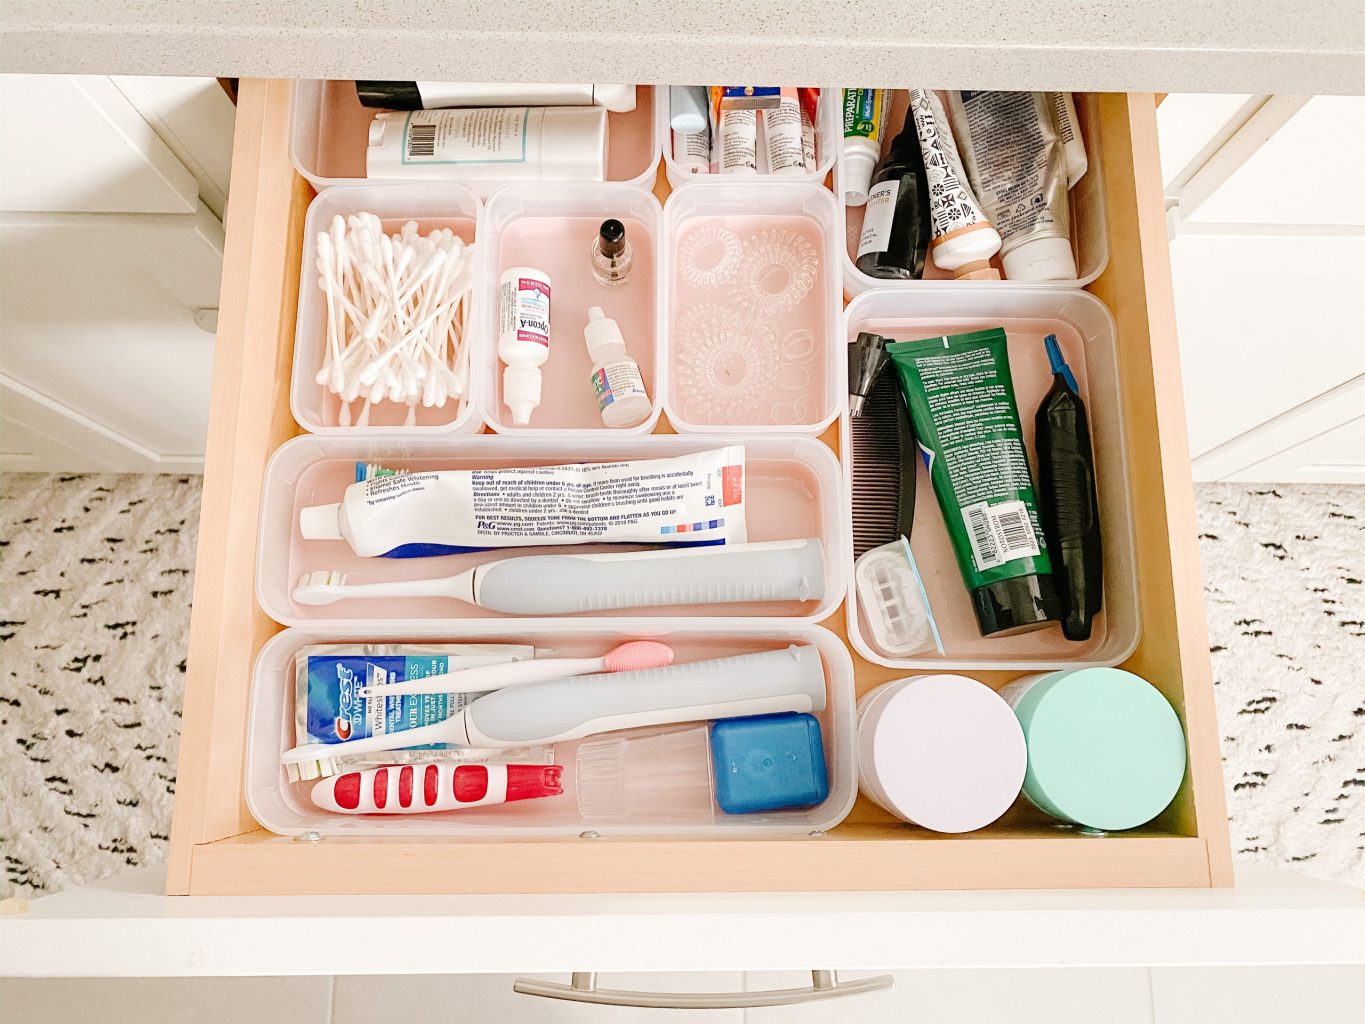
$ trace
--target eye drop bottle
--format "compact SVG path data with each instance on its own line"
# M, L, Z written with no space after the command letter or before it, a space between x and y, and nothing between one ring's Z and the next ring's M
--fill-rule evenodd
M617 320L606 317L601 307L593 306L588 311L588 322L584 329L584 339L593 364L591 383L604 424L609 427L634 427L649 418L652 407L637 362L629 356Z

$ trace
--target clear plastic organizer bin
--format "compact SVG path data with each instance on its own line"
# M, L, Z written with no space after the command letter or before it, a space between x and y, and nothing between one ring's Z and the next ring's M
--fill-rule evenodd
M357 556L345 541L304 540L299 531L299 512L304 507L337 502L356 476L356 463L411 470L474 469L665 458L740 444L746 449L745 494L747 531L749 542L818 538L823 546L825 581L824 596L815 600L632 609L619 614L654 617L778 617L818 622L840 604L847 585L847 512L841 507L845 486L839 464L828 447L815 439L797 436L612 436L598 438L537 438L488 435L476 438L363 438L300 436L279 447L265 469L256 569L256 595L263 610L281 624L346 629L359 622L395 622L407 628L439 629L454 620L508 618L497 613L448 598L379 598L347 600L317 607L295 603L291 595L303 574L323 570L344 572L347 584L452 576L480 563L526 554L605 553L639 548L603 544L504 549L428 558L374 558Z
M836 419L844 402L846 360L839 338L839 243L841 216L832 194L820 185L751 179L744 183L688 185L674 191L664 205L665 245L663 273L667 324L664 410L678 432L820 433Z
M588 829L609 836L689 835L746 838L764 835L801 834L833 828L849 813L856 796L853 668L848 652L838 637L815 625L766 622L757 624L700 623L675 617L653 620L603 619L586 622L541 619L463 623L440 632L374 629L285 629L266 644L256 660L250 702L244 794L252 815L268 830L289 836L311 831L327 836L577 836ZM343 815L317 809L307 795L312 782L290 783L280 763L280 754L296 744L294 656L304 647L315 644L396 643L533 643L539 656L595 657L630 639L654 639L673 647L676 664L808 644L819 650L826 675L826 707L814 715L820 722L829 787L827 799L811 808L746 814L727 814L696 790L695 777L707 771L709 756L693 741L683 750L655 752L661 774L674 764L695 781L684 792L661 784L657 795L650 792L648 750L631 765L637 783L627 808L600 809L600 801L579 811L578 752L582 745L611 736L631 740L673 733L690 727L681 725L642 728L553 744L553 763L564 765L564 795L470 809L407 815Z
M785 180L823 182L833 167L842 142L840 89L821 88L816 115L816 166L802 175L793 174L774 179L760 174L766 180ZM658 98L658 112L655 119L659 146L663 156L666 175L671 186L677 188L690 182L716 183L736 180L734 175L704 174L694 173L685 168L675 159L671 126L672 113L669 87L660 86L656 91ZM761 117L758 129L758 148L760 172L765 163L763 124Z
M450 398L442 407L415 406L416 425L404 426L409 408L404 404L385 401L369 405L367 426L353 425L365 399L353 401L353 424L339 425L340 397L318 383L316 376L328 347L327 298L319 283L317 235L328 230L334 217L369 212L379 217L387 234L397 233L407 221L415 221L422 234L446 227L468 243L478 244L483 204L468 188L454 182L409 182L403 183L342 185L319 194L309 206L305 221L290 396L291 413L303 429L318 434L475 434L483 428L474 396L484 370L477 362L481 295L477 286L471 296L471 318L464 331L464 344L471 346L467 393L460 399Z
M662 408L662 306L657 297L662 232L660 203L651 193L621 184L542 182L507 186L491 196L486 206L479 257L479 305L486 310L475 358L480 364L479 403L483 418L495 432L520 435L591 436L609 430L623 435L651 432ZM498 355L497 295L502 272L512 266L532 266L548 274L551 284L549 359L541 367L542 397L527 426L516 426L502 400L502 364ZM591 382L592 367L583 332L592 305L619 323L629 355L637 361L654 409L645 421L632 428L607 428L602 421ZM608 286L595 279L590 251L604 219L620 219L632 250L631 272L625 281Z
M302 80L295 82L289 157L298 171L319 191L347 182L366 179L367 129L377 110L360 105L353 80ZM654 86L637 86L637 102L634 111L608 114L608 156L607 179L651 190L655 180L660 153L655 127L656 105ZM487 180L464 182L481 196L487 196L506 181Z
M1074 100L1088 159L1088 170L1070 191L1072 245L1079 277L1074 280L1044 282L1030 281L955 281L950 273L933 265L932 254L926 258L924 279L920 281L898 281L875 278L861 272L855 265L858 243L863 227L865 207L847 207L844 200L842 138L840 156L835 165L833 188L845 215L845 237L841 262L846 295L853 296L872 288L921 289L931 282L949 282L953 288L1006 288L1011 290L1025 288L1072 289L1083 287L1098 278L1107 264L1109 243L1098 135L1098 104L1094 94L1075 93ZM892 141L900 131L909 106L909 90L891 90L891 100L882 146L884 157L890 150ZM998 255L991 263L998 271L1002 266Z
M866 292L850 301L845 316L847 342L866 330L899 341L999 327L1007 332L1009 359L1023 434L1036 480L1037 462L1033 446L1035 412L1053 382L1042 339L1055 332L1077 381L1088 416L1095 461L1103 547L1104 587L1102 607L1087 641L1068 642L1057 623L1023 634L987 638L981 636L928 473L916 457L918 475L911 545L945 649L907 657L886 656L873 646L851 573L846 611L849 642L860 655L879 665L907 669L1034 670L1117 665L1133 653L1140 635L1132 497L1129 489L1115 321L1103 303L1087 292L1014 288L1007 292L940 287L918 291L880 290ZM847 411L841 421L841 441L851 515L856 518L859 510L852 488L853 449Z

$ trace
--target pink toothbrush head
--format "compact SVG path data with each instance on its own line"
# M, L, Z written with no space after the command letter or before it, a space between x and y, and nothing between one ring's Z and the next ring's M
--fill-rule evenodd
M635 640L627 642L617 647L603 657L603 668L607 672L631 671L664 667L672 664L674 657L673 649L664 644L652 641Z

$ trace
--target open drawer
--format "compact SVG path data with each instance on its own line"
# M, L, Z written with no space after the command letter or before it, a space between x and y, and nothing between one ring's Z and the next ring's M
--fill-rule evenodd
M1152 96L1097 96L1110 253L1107 269L1089 288L1106 303L1117 321L1129 477L1134 501L1141 640L1124 665L1155 683L1176 707L1186 726L1191 764L1173 805L1145 829L1099 837L1058 826L1023 805L984 831L947 836L904 825L861 798L845 821L826 833L749 838L430 837L329 837L316 843L275 835L257 825L245 804L246 722L253 659L279 627L257 607L252 582L264 465L280 443L299 432L290 416L288 394L304 215L313 190L289 163L291 82L242 81L204 490L168 892L203 894L889 890L916 888L1178 887L1231 884L1231 866L1199 571ZM907 673L853 658L858 693ZM823 624L845 637L842 609ZM993 686L1009 681L1011 673L982 673ZM837 427L823 437L837 447Z

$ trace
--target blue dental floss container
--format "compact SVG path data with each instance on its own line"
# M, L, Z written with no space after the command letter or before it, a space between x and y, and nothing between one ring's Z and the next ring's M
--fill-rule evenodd
M725 813L740 814L808 807L825 801L829 788L819 720L808 714L786 713L720 720L712 725L710 738L717 803Z

